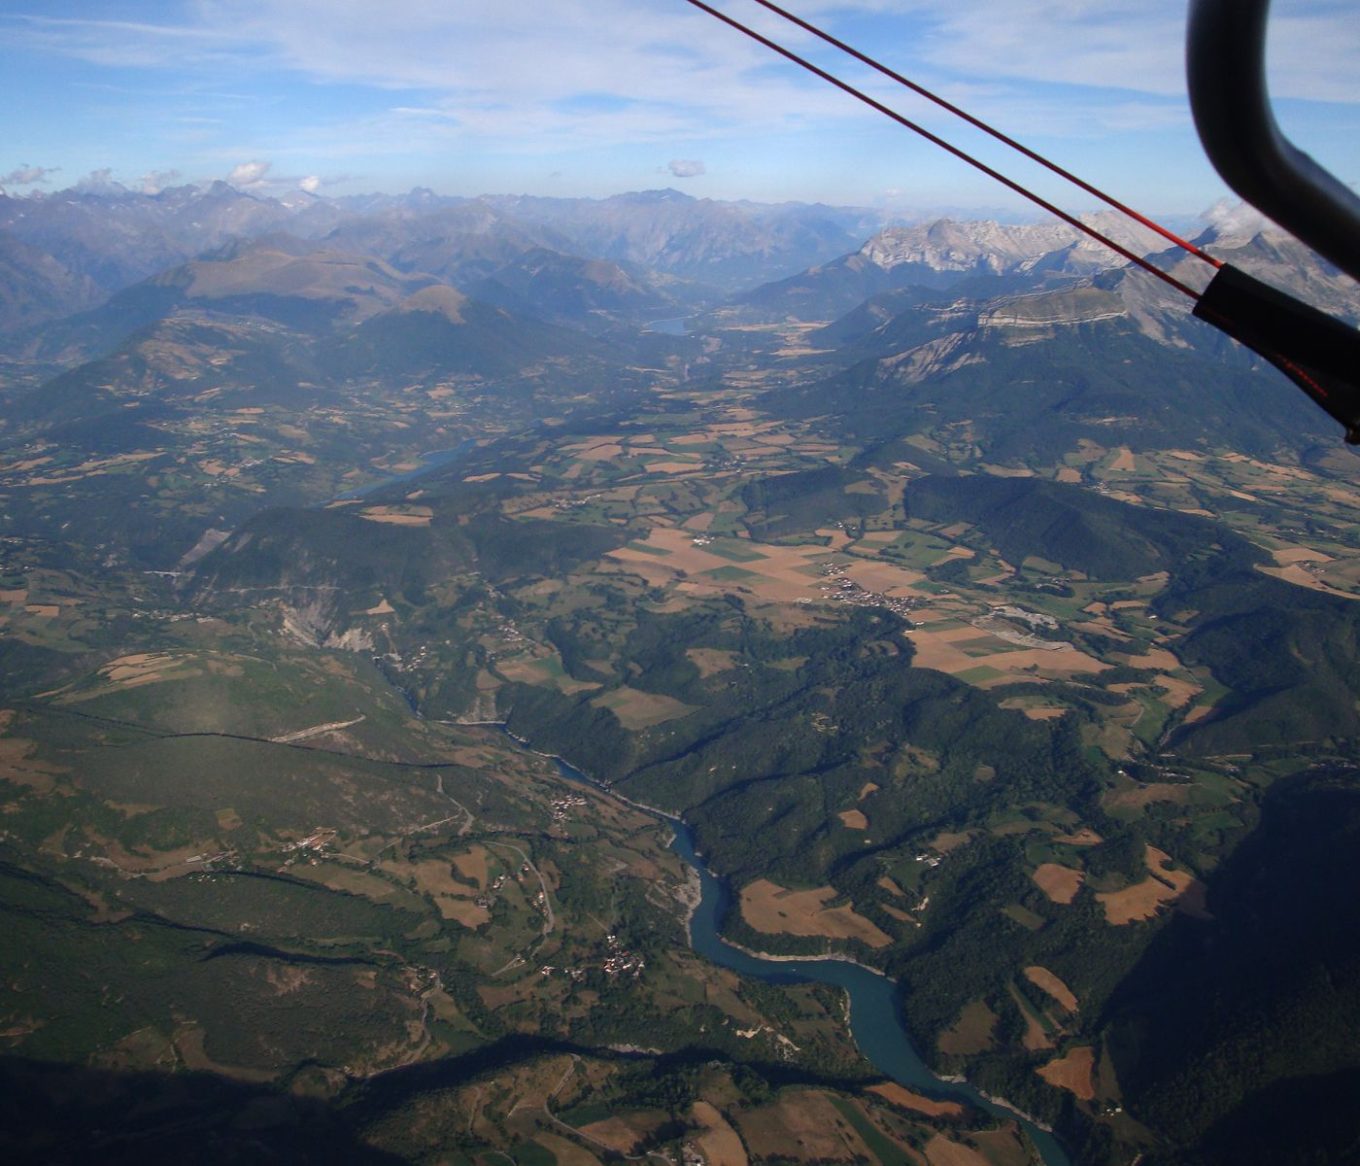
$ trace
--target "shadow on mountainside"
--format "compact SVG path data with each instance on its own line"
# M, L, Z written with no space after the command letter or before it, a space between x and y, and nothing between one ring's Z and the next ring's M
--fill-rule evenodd
M335 1108L324 1101L292 1095L272 1087L239 1083L205 1073L170 1074L90 1068L8 1057L0 1059L0 1158L10 1163L52 1166L96 1161L106 1166L193 1162L213 1166L283 1162L295 1164L338 1162L372 1166L400 1163L401 1159L366 1146Z
M1147 1163L1181 1166L1259 1162L1290 1166L1360 1160L1360 1054L1353 1038L1360 1024L1360 776L1352 766L1331 766L1279 782L1263 797L1259 825L1208 880L1211 921L1175 917L1113 996L1106 1013L1110 1046L1129 1111L1169 1137L1181 1149L1150 1154Z

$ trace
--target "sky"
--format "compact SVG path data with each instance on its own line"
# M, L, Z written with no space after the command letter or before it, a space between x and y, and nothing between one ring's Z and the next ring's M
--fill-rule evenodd
M0 189L21 195L113 180L137 190L223 178L242 188L275 195L299 189L322 195L431 188L440 193L599 197L670 186L697 197L1013 213L1022 205L1003 188L679 0L0 0ZM785 0L786 6L1146 212L1190 216L1228 195L1198 149L1182 80L1185 0ZM1360 182L1360 13L1354 0L1275 0L1271 14L1270 85L1277 116L1287 135L1348 184ZM786 44L1073 210L1091 209L1091 197L1065 188L993 143L746 0L718 0L717 6Z

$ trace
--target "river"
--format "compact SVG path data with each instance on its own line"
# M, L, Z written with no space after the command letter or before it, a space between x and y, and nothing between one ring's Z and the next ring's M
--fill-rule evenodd
M655 812L666 819L676 832L671 849L699 874L702 895L690 921L690 942L694 950L711 962L768 983L821 982L844 990L848 997L851 1034L864 1057L882 1073L903 1086L941 1100L958 1100L998 1117L1018 1120L1048 1166L1071 1166L1071 1159L1053 1134L1011 1108L988 1097L967 1082L943 1079L932 1072L917 1054L906 1031L896 984L888 977L865 966L839 958L769 959L735 947L723 940L718 929L728 903L727 888L707 868L695 849L693 830L680 819ZM602 790L600 785L559 757L553 757L560 773L569 780ZM508 733L517 743L529 747L523 740Z
M672 336L683 336L689 333L688 322L695 317L689 316L685 317L653 321L647 324L643 331Z
M431 470L454 463L476 445L476 438L469 438L448 449L433 451L420 455L420 464L414 469L386 477L347 491L335 497L332 501L352 501L366 496L386 487L411 481Z

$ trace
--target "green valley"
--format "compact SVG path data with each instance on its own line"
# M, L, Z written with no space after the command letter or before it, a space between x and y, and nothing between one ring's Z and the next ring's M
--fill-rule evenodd
M1014 1120L886 1081L854 1046L838 990L739 976L696 955L686 937L698 877L672 849L666 814L682 817L731 895L722 934L755 953L846 956L892 977L912 1044L939 1075L959 1075L1051 1128L1080 1163L1229 1162L1259 1137L1258 1104L1344 1151L1360 980L1347 899L1360 715L1360 498L1349 453L1322 441L1266 370L1186 335L1109 272L943 304L920 288L867 334L849 317L771 315L787 288L750 303L714 300L683 336L640 330L617 303L588 329L488 305L434 276L297 242L199 259L63 325L68 368L43 381L32 347L13 357L0 435L0 870L3 1074L16 1124L0 1141L19 1160L65 1160L83 1149L153 1161L213 1145L223 1161L305 1145L353 1160L580 1166L650 1157L720 1166L777 1161L1022 1165L1039 1157ZM1272 1161L1305 1163L1311 1140L1272 1136ZM628 288L594 270L586 302ZM519 307L536 285L503 278Z

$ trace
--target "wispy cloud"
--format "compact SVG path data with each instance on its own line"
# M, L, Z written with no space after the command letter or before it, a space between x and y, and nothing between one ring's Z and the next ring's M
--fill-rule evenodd
M177 23L58 17L28 13L10 13L3 17L6 40L12 45L32 51L47 51L102 66L125 68L163 68L222 61L234 55L241 43L240 36L227 29L189 18Z
M50 176L59 172L60 167L53 167L31 166L26 163L0 176L0 186L10 185L17 186L44 184L50 181Z
M705 164L702 160L692 159L675 159L668 163L667 169L673 177L684 179L703 175L707 172Z
M903 50L934 66L970 75L1164 95L1184 94L1185 0L1009 0L1003 10L990 0L902 0L899 9L912 11L927 26L921 39ZM1323 101L1356 101L1360 96L1354 63L1360 55L1360 23L1347 0L1277 0L1272 9L1268 35L1271 91L1275 97Z
M70 84L106 83L125 92L142 131L137 173L166 165L221 173L242 158L272 158L296 175L385 168L381 160L428 158L422 177L491 157L540 161L543 176L569 165L597 174L602 151L634 151L635 174L652 173L661 149L732 172L728 160L763 153L811 168L854 137L872 151L897 155L899 138L870 112L680 0L390 0L169 0L106 0L99 19L51 16L32 0L30 13L0 13L0 34L14 53L89 65ZM1165 133L1194 150L1183 95L1184 0L871 0L790 0L792 7L1025 140ZM1274 0L1270 73L1275 96L1360 108L1353 63L1360 58L1360 29L1351 0ZM955 123L747 0L717 0L725 9L812 57L950 137ZM88 108L87 122L120 116L112 99ZM148 140L185 151L161 159L145 155ZM160 79L168 96L159 102L149 93Z
M224 66L236 74L286 69L316 81L422 92L436 99L401 108L443 117L569 104L587 94L670 108L697 133L715 125L851 116L854 107L772 59L767 52L678 0L558 0L549 6L534 0L395 0L376 6L363 0L201 0L160 21L11 16L7 33L31 47L103 65L171 69ZM1002 10L991 0L806 0L798 12L831 25L880 31L868 49L942 83L988 78L1168 96L1183 93L1184 0L1010 0ZM1360 52L1360 25L1348 0L1281 0L1273 22L1271 62L1279 96L1355 101L1354 61ZM736 15L786 42L825 53L810 37L746 0L726 4ZM608 119L611 111L603 101L599 109L572 109L576 121Z

